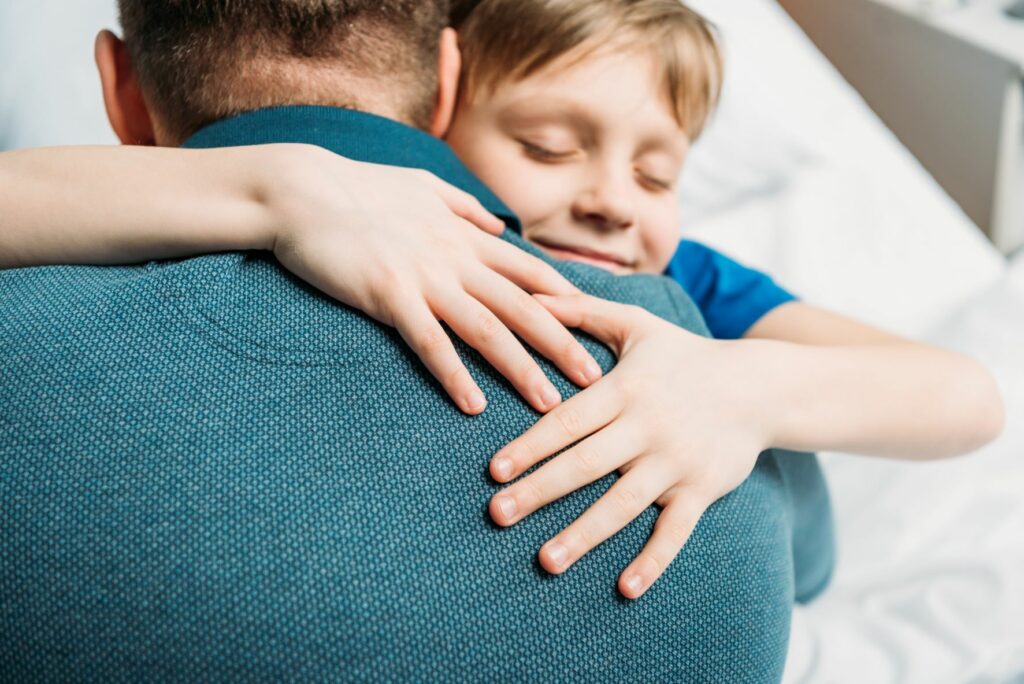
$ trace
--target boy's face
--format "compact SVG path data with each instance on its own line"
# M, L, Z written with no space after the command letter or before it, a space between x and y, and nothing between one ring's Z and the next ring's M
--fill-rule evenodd
M578 63L566 65L565 57L522 81L502 83L491 97L470 97L460 105L447 139L461 159L517 213L524 224L524 236L554 258L588 263L619 274L664 271L680 239L676 185L690 142L675 120L651 59L642 53L609 52L590 55Z

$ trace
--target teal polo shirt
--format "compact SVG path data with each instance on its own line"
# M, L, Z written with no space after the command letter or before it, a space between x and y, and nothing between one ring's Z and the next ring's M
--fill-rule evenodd
M641 601L627 601L616 593L616 578L647 541L659 514L654 506L559 577L547 575L536 563L537 549L607 491L615 474L573 493L506 530L492 524L485 507L499 487L486 474L492 454L535 422L538 417L476 353L457 345L491 402L485 414L471 418L458 411L394 331L324 297L287 273L267 253L232 253L123 267L53 267L0 272L0 671L10 681L446 681L769 682L782 677L793 599L812 595L827 581L832 549L827 494L814 456L766 451L748 481L709 509L681 554ZM425 168L476 195L492 211L514 220L440 141L389 120L345 110L298 107L254 112L207 127L188 142L194 148L295 141L318 145L353 158ZM670 279L653 276L615 277L584 265L556 264L560 272L592 295L639 305L697 334L708 334L692 301ZM588 337L580 339L607 371L615 361L610 352ZM565 397L576 388L541 361ZM513 230L503 239L531 251Z

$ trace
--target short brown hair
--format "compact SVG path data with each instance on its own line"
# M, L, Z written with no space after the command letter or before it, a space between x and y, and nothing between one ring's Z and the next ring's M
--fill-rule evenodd
M712 24L678 0L455 0L451 20L458 30L464 59L463 90L466 97L489 93L506 81L523 79L564 56L572 55L579 59L601 50L649 50L661 69L667 97L677 121L692 141L699 136L719 98L723 73L722 57Z
M395 86L386 93L398 98L403 120L423 128L428 125L436 88L436 65L440 32L447 23L449 0L118 0L125 40L147 99L171 134L183 139L206 124L250 109L291 104L331 105L361 108L363 98L380 97L380 88L372 88L372 79L391 79Z

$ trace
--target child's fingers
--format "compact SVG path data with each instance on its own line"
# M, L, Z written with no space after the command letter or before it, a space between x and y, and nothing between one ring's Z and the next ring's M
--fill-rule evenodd
M491 461L490 471L495 480L502 482L510 481L537 463L605 427L619 416L623 408L623 398L611 383L602 380L567 400L543 417L524 433L497 452Z
M490 268L529 293L540 293L554 295L570 295L579 293L578 289L549 264L509 243L499 240L481 240L477 244L478 253L482 261Z
M612 472L624 463L638 456L635 435L620 423L613 423L564 453L545 464L534 473L498 493L492 498L489 508L493 520L503 526L512 525L546 505Z
M707 507L703 500L693 488L684 487L679 489L673 499L660 515L655 525L654 532L642 551L620 576L618 584L621 593L628 598L636 599L643 595L664 572L680 552L686 543Z
M429 174L437 193L454 214L468 221L488 233L496 236L501 235L505 228L504 222L485 209L481 202L474 196L453 186L431 174Z
M549 573L560 574L591 550L622 529L654 502L665 489L664 475L652 462L648 461L637 465L616 481L608 491L573 523L543 546L539 554L540 563Z
M444 388L453 401L467 414L474 415L481 413L486 408L486 399L458 355L451 340L425 303L418 298L395 303L392 315L394 326L405 341Z
M601 369L593 358L568 330L553 317L539 302L515 285L489 269L482 268L476 276L465 281L468 292L497 315L509 328L539 353L553 362L567 377L580 386L587 387L601 377Z
M463 290L455 290L449 293L440 295L429 302L435 314L449 325L456 335L482 355L498 372L508 380L531 406L541 412L549 411L561 403L561 395L516 337L493 312Z
M535 295L536 299L542 303L561 323L572 328L578 328L592 335L621 355L631 334L641 331L646 323L645 316L651 316L647 312L633 305L626 305L583 294L566 296Z

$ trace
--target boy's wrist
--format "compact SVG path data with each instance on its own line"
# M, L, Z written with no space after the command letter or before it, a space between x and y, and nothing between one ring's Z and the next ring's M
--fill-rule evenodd
M759 423L764 441L764 448L785 448L793 442L792 438L800 421L801 403L793 395L794 375L799 373L798 366L799 359L792 344L766 340L741 340L734 343L742 346L749 360L748 373L749 400L752 405L752 414Z
M326 154L325 150L311 145L295 144L274 144L252 148L258 158L252 160L252 165L257 171L248 191L250 196L258 206L260 219L251 236L251 248L275 252L279 247L292 239L296 224L296 203L301 203L301 198L308 190L309 177L320 156Z

